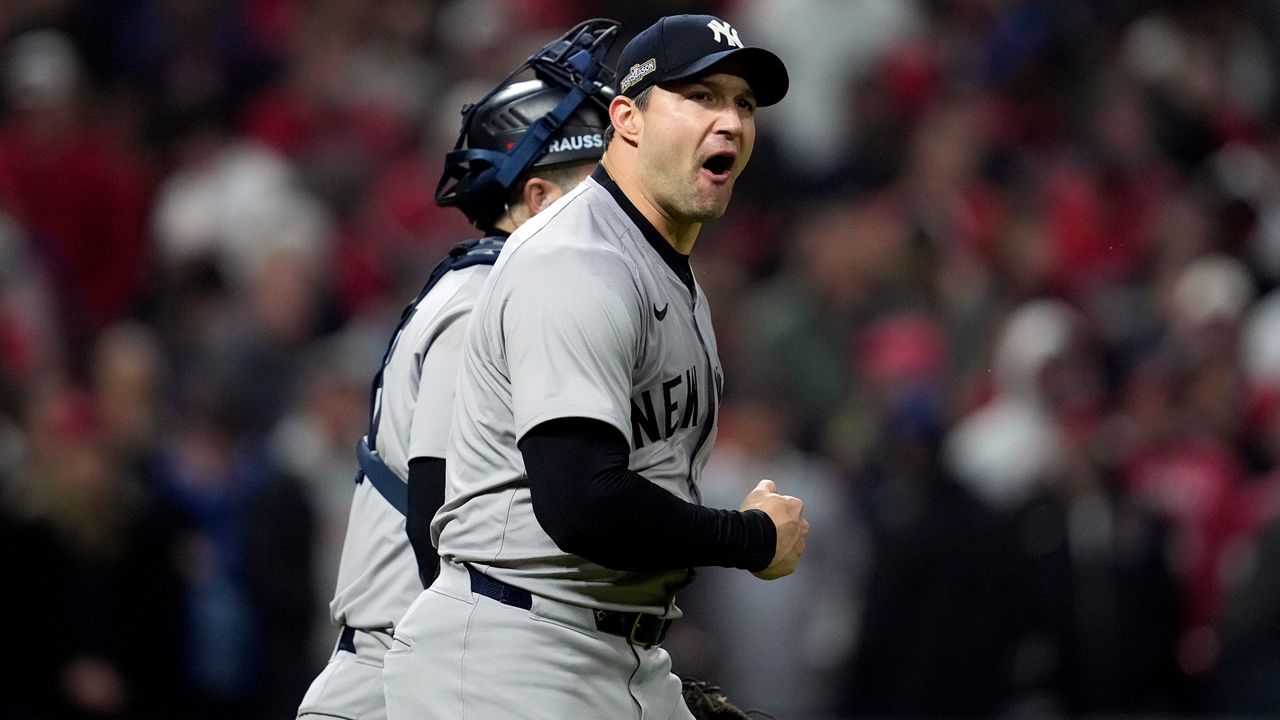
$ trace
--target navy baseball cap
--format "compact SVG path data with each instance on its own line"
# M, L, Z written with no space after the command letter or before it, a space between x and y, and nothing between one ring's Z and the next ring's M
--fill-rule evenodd
M633 98L648 87L667 82L694 77L711 70L726 72L744 78L755 94L758 106L767 106L779 102L787 92L789 80L785 65L775 54L762 48L744 46L736 30L726 22L714 16L684 14L664 17L634 37L623 49L619 59L619 93Z

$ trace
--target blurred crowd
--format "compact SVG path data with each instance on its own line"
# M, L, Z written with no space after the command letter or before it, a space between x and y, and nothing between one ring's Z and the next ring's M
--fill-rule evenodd
M758 145L725 218L704 228L692 261L713 306L727 378L719 442L703 483L707 502L733 507L761 476L805 500L813 535L798 573L768 584L739 571L705 569L679 600L686 613L669 638L677 672L714 680L741 704L784 718L1280 715L1280 5L1266 0L696 0L632 3L619 0L45 0L0 4L0 521L8 590L0 594L15 660L0 678L2 717L287 718L336 641L327 616L355 473L354 445L368 421L368 384L397 318L448 246L474 234L460 213L433 205L443 154L455 140L461 110L544 43L589 16L622 20L623 41L664 13L714 12L787 61L793 83L787 100L760 113Z

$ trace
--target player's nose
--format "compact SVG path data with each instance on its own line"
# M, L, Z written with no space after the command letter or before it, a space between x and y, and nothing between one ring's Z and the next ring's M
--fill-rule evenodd
M717 108L714 128L715 132L728 137L737 138L743 134L743 118L740 110L734 102Z

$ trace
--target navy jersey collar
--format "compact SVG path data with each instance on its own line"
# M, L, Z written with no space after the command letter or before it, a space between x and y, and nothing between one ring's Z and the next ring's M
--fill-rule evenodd
M669 243L629 199L612 178L601 162L592 173L591 178L605 188L640 231L643 236L664 261L689 289L691 294L694 292L694 283L688 256L680 253Z

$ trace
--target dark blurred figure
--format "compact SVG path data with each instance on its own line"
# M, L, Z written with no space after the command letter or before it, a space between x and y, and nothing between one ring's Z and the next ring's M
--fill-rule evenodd
M1209 710L1225 716L1259 717L1280 715L1280 524L1280 321L1280 292L1273 290L1248 313L1241 343L1242 360L1251 397L1246 433L1255 474L1244 489L1238 503L1256 531L1232 549L1237 561L1229 575L1218 631L1221 642L1220 658L1212 680Z
M948 475L940 456L944 427L943 409L937 390L949 350L938 329L927 317L905 313L887 318L865 330L858 345L858 375L866 380L870 393L865 400L880 422L866 421L878 429L858 474L858 491L871 527L872 558L859 637L841 710L854 717L975 717L996 715L1006 707L1012 690L1013 645L1023 606L1017 587L1016 556L1003 533L1001 518Z
M174 516L156 503L133 477L123 474L111 461L95 405L87 395L70 388L57 387L35 395L27 422L29 452L16 482L18 521L6 529L7 567L21 592L8 599L12 630L26 651L14 681L23 684L2 701L17 717L169 717L177 703L180 677L175 644L181 615L181 585L174 552L177 533Z
M195 399L173 441L165 447L155 478L167 500L192 521L182 549L185 580L185 621L182 643L185 696L173 710L178 715L200 718L263 717L290 712L307 685L306 667L288 649L310 642L310 600L296 589L311 585L312 512L300 483L293 477L276 475L266 461L259 438L244 429L236 403L225 397Z
M277 473L270 484L246 508L247 585L258 631L254 637L261 660L261 674L256 678L258 695L255 701L257 717L290 717L315 674L315 668L298 649L311 647L316 627L313 622L311 595L304 591L314 586L313 539L316 535L314 511L302 479L291 475Z
M1255 548L1250 571L1237 591L1228 599L1221 626L1222 646L1221 660L1216 674L1211 704L1215 712L1228 716L1255 717L1272 717L1280 715L1280 591L1280 521L1272 520Z
M872 559L858 644L840 710L851 717L991 717L1006 709L1012 688L1013 645L1023 604L1016 574L1016 558L996 516L963 487L943 477L939 455L940 429L928 416L903 413L888 422L864 478L866 501L872 514Z

